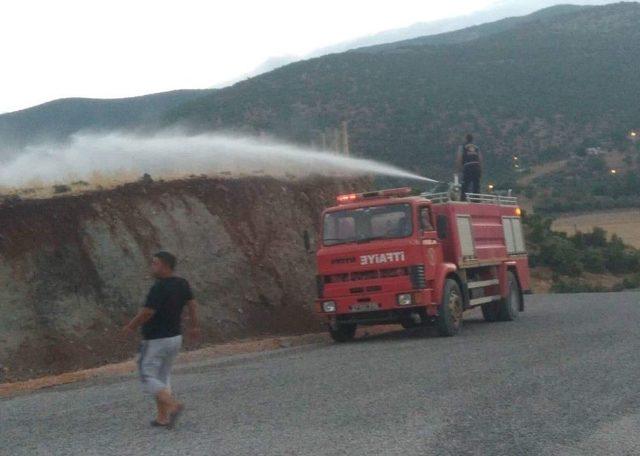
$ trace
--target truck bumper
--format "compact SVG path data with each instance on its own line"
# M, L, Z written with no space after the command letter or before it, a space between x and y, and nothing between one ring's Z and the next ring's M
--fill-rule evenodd
M330 322L344 322L364 324L393 323L412 318L412 314L418 313L423 319L437 315L437 305L432 302L432 290L416 290L404 292L381 293L365 297L357 296L329 297L316 301L316 311ZM397 299L398 295L406 293L412 294L412 305L398 306ZM329 301L335 303L336 312L327 312L323 310L322 304Z
M433 319L433 315L429 315L427 306L420 306L418 307L411 307L399 309L378 311L336 315L329 317L328 321L330 325L345 324L372 325L400 323L406 321L412 321L416 323L425 323Z

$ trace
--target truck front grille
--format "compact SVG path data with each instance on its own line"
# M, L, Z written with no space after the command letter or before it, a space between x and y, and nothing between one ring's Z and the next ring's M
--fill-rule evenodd
M416 289L426 289L427 287L425 275L425 265L415 265L410 267L410 276L413 288Z
M352 272L351 275L351 279L352 281L363 280L368 280L375 279L379 277L379 271L377 270L370 270L366 271L362 271Z
M409 268L405 267L400 267L402 268L394 268L384 269L380 271L380 275L382 278L395 277L405 276L409 274Z
M388 278L406 276L410 274L409 268L405 267L399 267L397 268L390 268L378 270L355 271L350 273L342 273L327 275L323 278L324 284L365 280L372 280L380 278Z
M380 286L369 286L365 287L360 287L350 288L350 293L355 294L363 293L365 292L369 292L369 293L382 291L382 287Z

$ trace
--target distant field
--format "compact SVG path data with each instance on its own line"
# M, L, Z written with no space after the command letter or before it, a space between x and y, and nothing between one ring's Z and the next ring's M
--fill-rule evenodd
M589 231L594 227L600 227L606 230L610 234L614 233L621 237L625 242L640 249L640 209L619 209L621 210L601 211L585 214L572 214L559 216L555 221L553 225L553 229L573 234L576 230L585 231Z
M519 184L524 185L529 185L535 179L541 176L561 170L566 164L568 160L562 160L558 161L550 162L540 165L534 166L531 169L530 173L524 176L519 180Z

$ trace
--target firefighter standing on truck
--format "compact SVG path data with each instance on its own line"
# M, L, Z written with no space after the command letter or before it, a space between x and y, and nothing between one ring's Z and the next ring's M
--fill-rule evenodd
M457 168L462 177L461 200L465 201L468 193L480 193L480 182L482 166L482 158L479 148L473 142L473 136L467 133L465 144L459 149L457 159Z

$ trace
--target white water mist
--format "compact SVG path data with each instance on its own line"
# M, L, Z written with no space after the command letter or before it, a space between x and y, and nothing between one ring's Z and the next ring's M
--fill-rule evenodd
M19 187L35 181L47 184L67 182L71 179L91 179L97 172L104 176L128 176L148 173L155 177L178 177L193 174L261 174L279 177L292 175L302 177L312 174L335 175L353 175L374 174L426 181L431 180L393 166L374 161L343 156L266 139L219 134L188 135L174 132L164 132L148 136L115 132L106 134L75 134L66 145L43 145L26 147L16 158L0 165L0 186Z

